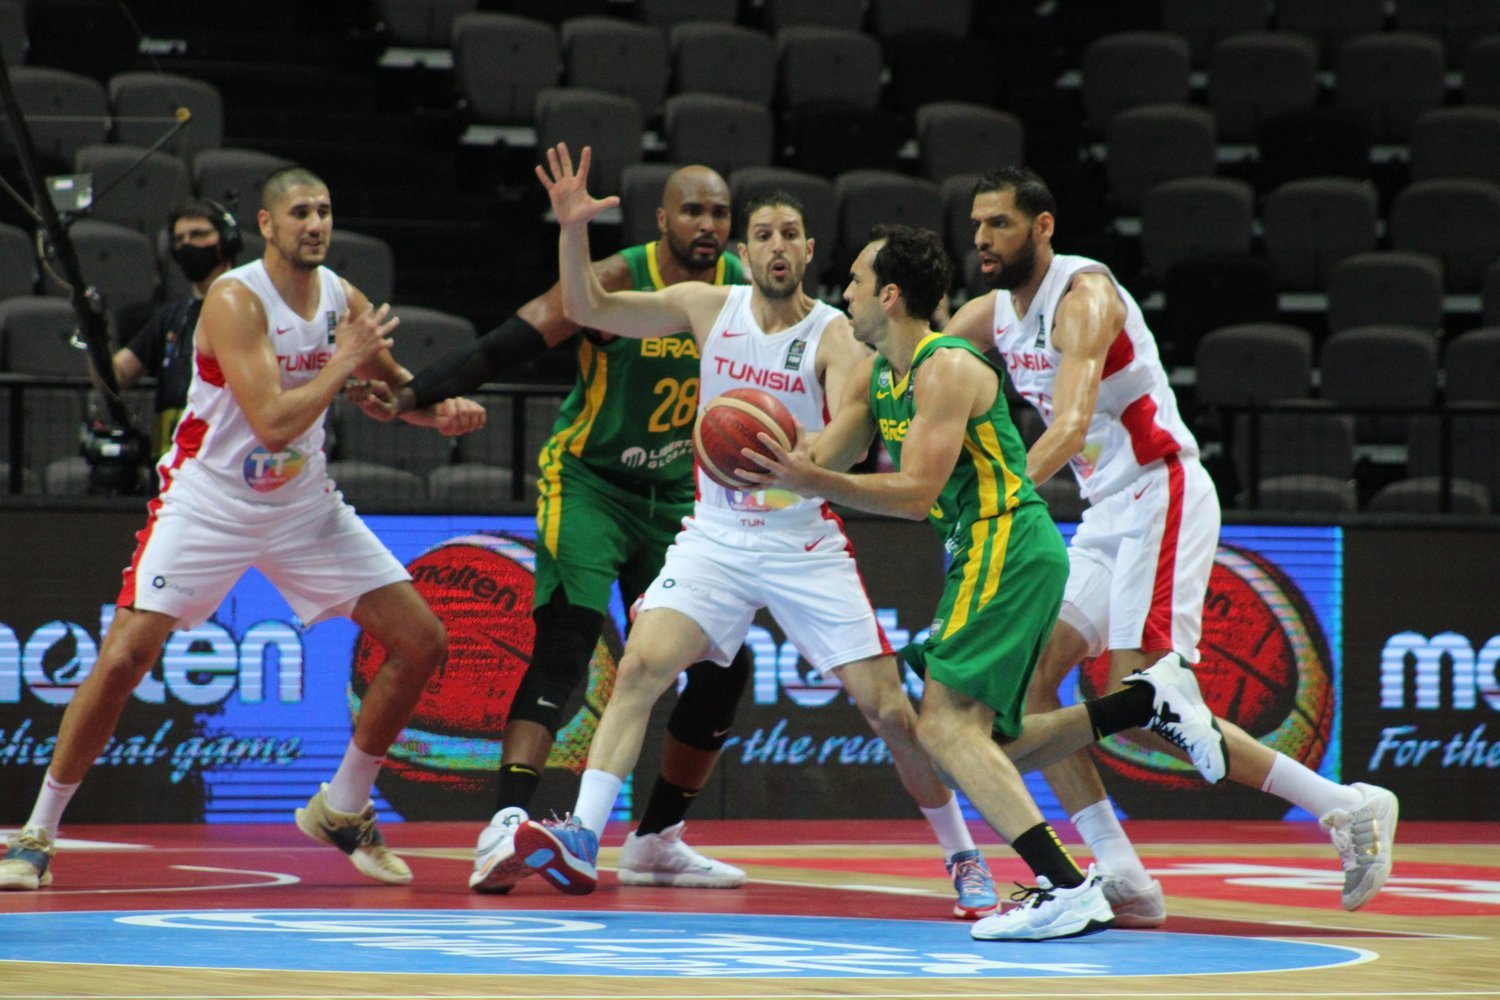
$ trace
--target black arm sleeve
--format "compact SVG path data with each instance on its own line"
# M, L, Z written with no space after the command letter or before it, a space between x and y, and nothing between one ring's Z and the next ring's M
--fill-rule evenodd
M407 386L414 394L416 408L425 408L447 398L467 394L493 378L505 366L527 362L545 353L549 347L540 331L518 316L512 316L498 327L467 345L438 360L414 376Z

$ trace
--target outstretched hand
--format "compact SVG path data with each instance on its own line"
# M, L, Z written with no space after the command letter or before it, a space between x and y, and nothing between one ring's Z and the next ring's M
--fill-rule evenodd
M621 201L616 195L597 200L588 193L586 185L591 162L591 147L583 146L576 172L566 142L547 149L547 167L535 166L535 172L549 195L559 225L565 227L584 225L605 210L618 205Z

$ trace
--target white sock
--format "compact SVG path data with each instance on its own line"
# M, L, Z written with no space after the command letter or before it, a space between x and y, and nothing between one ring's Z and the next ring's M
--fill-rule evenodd
M384 762L384 756L368 754L358 748L351 740L347 747L344 757L333 778L328 782L325 801L330 808L340 812L360 813L370 799L374 782Z
M585 827L601 837L606 823L623 784L623 779L606 771L595 769L586 769L582 776L574 814Z
M919 807L934 831L944 853L945 862L958 853L974 849L975 844L964 819L956 795L950 795L948 801L942 806L930 809L923 807Z
M48 771L44 778L44 783L35 802L32 813L25 826L29 828L43 828L54 840L63 813L74 794L81 785L81 781L70 784L63 784L55 780Z
M1071 821L1093 854L1098 868L1142 886L1150 885L1150 877L1136 851L1126 835L1109 800L1105 799L1088 806L1072 816Z
M1354 809L1361 801L1361 794L1350 787L1330 781L1304 765L1278 752L1275 757L1261 790L1281 798L1301 808L1318 818L1335 809Z

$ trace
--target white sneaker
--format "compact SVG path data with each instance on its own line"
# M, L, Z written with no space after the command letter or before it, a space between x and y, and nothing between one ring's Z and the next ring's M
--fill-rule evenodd
M630 833L620 852L617 876L620 883L628 885L647 885L692 888L737 888L746 881L746 872L722 862L704 857L685 843L682 839L685 822L679 822L656 834L639 835Z
M514 806L499 810L479 835L476 847L474 866L468 881L469 887L476 892L501 894L508 893L519 880L534 873L515 853L514 838L517 827L529 818L525 810Z
M1319 822L1330 834L1345 873L1341 904L1347 911L1357 910L1377 894L1391 873L1393 842L1399 814L1399 802L1394 794L1383 788L1363 783L1356 783L1351 786L1362 794L1362 802L1352 810L1335 809L1322 817Z
M1082 884L1070 889L1055 888L1045 876L1038 876L1038 885L1012 895L1021 905L979 920L971 929L971 937L980 940L1010 940L1033 941L1086 935L1107 929L1114 923L1114 915L1104 895L1103 880L1091 865Z
M1104 896L1115 916L1114 926L1118 928L1138 929L1159 927L1165 922L1167 914L1162 887L1158 881L1148 877L1145 885L1138 884L1122 876L1101 872Z
M1224 779L1228 769L1228 751L1224 737L1215 719L1204 703L1194 673L1184 666L1178 654L1170 653L1146 670L1132 674L1124 679L1125 684L1149 683L1153 690L1153 716L1147 727L1187 753L1205 780L1212 784Z

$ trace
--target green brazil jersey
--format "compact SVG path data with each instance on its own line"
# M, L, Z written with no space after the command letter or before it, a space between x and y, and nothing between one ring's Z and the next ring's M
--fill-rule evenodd
M606 480L629 487L640 485L670 495L678 492L690 499L693 492L692 429L698 406L700 351L690 331L643 340L619 337L604 342L587 330L578 345L578 379L563 403L553 433L541 453L539 465L544 477L555 476L563 465L579 461ZM622 249L636 291L654 291L665 287L656 259L656 242ZM712 284L744 284L739 257L726 253L719 258Z
M999 391L991 408L968 422L962 448L953 471L926 518L943 538L950 554L955 554L971 544L975 523L1011 512L1026 503L1043 503L1025 472L1026 448L1010 416L1005 394ZM907 376L898 380L885 357L877 356L871 380L870 401L882 441L899 469L903 442L916 410L913 385L918 368L938 349L964 349L994 369L1003 381L1004 375L966 339L931 333L918 343Z

